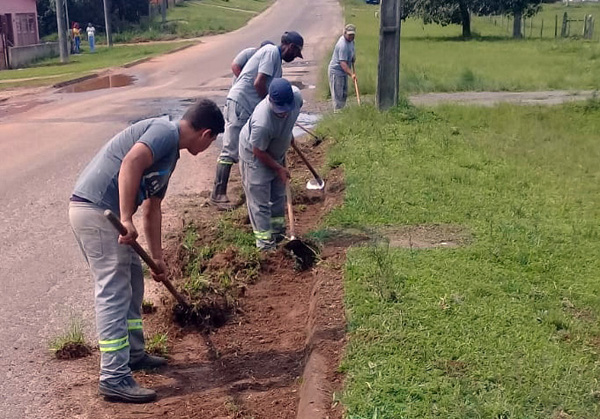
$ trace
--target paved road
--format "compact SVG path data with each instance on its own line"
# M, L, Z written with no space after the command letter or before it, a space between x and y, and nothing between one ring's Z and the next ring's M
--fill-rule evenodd
M0 104L0 281L0 370L0 418L44 418L44 406L51 394L52 378L44 370L50 358L46 341L63 329L72 315L85 318L89 336L93 336L92 286L68 225L67 214L68 198L78 173L105 141L133 121L165 113L180 113L189 97L210 96L222 103L230 80L228 70L232 57L242 48L258 44L265 39L277 41L284 30L297 30L305 36L305 62L293 64L283 74L315 84L315 64L333 44L342 26L341 10L336 0L279 0L272 8L236 32L204 39L199 46L159 58L124 71L137 78L136 84L130 87L73 94L61 93L48 89L26 98L13 98ZM210 189L217 147L193 160L184 155L173 178L169 195Z

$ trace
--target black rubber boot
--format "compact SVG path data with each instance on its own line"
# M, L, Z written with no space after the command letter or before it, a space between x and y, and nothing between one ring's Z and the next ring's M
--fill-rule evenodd
M218 210L225 211L234 209L235 205L231 202L227 196L227 187L230 175L230 172L233 164L224 164L219 162L217 165L217 169L213 189L210 200L210 203L215 206Z
M134 379L130 376L124 378L117 384L109 384L105 382L100 382L99 387L99 394L104 396L107 400L131 403L146 403L154 401L157 397L156 391L140 387Z

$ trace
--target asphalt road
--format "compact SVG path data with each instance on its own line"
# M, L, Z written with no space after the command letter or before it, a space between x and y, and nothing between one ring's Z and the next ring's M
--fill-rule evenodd
M241 29L232 33L206 38L197 46L118 72L133 75L138 82L128 87L71 94L48 88L29 96L12 98L0 106L0 282L0 370L0 418L45 418L45 406L52 395L53 378L44 368L51 359L46 342L67 326L71 316L84 318L89 338L94 338L92 284L69 227L67 218L68 198L78 174L100 147L115 134L132 122L150 116L181 113L190 97L208 96L223 104L230 79L229 64L238 51L267 39L277 42L284 30L297 30L305 37L304 60L284 70L291 78L315 83L317 63L332 46L343 27L340 7L336 0L278 0L275 5ZM187 155L183 156L173 177L166 201L173 195L210 189L217 150L214 146L210 151L193 159Z

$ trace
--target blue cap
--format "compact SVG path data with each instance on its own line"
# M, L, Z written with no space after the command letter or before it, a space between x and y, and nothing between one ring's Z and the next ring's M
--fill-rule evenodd
M274 78L269 87L269 98L272 108L275 113L285 113L289 112L294 108L295 100L293 91L290 82L283 78Z
M291 31L283 33L281 41L284 43L293 44L298 46L296 53L296 57L303 58L301 51L303 47L304 43L303 37L299 33L295 31Z

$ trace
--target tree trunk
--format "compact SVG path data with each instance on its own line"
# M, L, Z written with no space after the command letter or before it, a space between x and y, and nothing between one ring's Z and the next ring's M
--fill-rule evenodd
M471 25L470 12L468 7L465 3L461 2L460 3L460 11L462 26L462 36L465 38L470 38L471 36Z
M517 11L515 9L514 13L513 30L513 38L520 39L522 38L522 12L521 10Z

